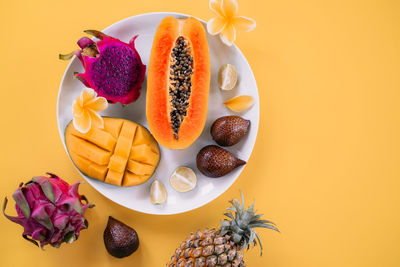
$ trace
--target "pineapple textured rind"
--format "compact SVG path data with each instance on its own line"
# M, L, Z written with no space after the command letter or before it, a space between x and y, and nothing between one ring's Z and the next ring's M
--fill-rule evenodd
M267 220L261 220L262 214L256 214L253 203L249 208L245 209L244 197L241 191L241 204L236 198L229 202L232 204L224 214L228 219L223 220L219 229L215 229L198 231L194 235L193 233L184 241L180 245L176 250L170 261L167 265L169 267L200 267L205 266L240 267L245 266L244 257L242 250L254 246L258 243L260 244L261 254L262 252L262 247L260 239L254 228L260 227L264 228L268 228L279 232L274 223Z
M199 230L194 235L193 233L184 241L180 245L176 250L170 261L167 265L168 267L205 266L231 266L240 267L245 266L243 253L240 251L240 247L234 243L229 235L222 236L220 230L212 229L207 229L203 230Z

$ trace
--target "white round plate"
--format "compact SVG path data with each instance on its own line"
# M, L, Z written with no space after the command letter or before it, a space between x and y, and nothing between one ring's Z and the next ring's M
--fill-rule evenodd
M197 170L196 163L196 156L199 150L206 145L215 144L210 134L210 128L214 120L221 116L233 114L223 103L234 96L245 94L253 96L255 101L253 107L240 115L245 118L251 120L250 132L236 145L226 149L245 161L249 159L255 143L259 122L259 101L257 87L253 73L246 59L238 48L234 45L229 47L222 43L219 36L207 35L210 50L211 68L211 78L207 121L201 136L188 148L184 150L171 150L161 147L161 160L153 176L144 184L131 187L117 187L88 177L80 172L83 177L99 192L116 203L136 211L152 214L173 214L185 212L202 206L216 198L228 189L238 177L243 167L237 168L226 176L217 179L206 177ZM139 53L144 64L148 67L153 39L157 28L162 19L167 16L173 16L179 18L189 17L185 14L160 12L144 14L127 18L108 27L102 32L127 42L135 35L139 35L135 42L136 48ZM59 132L65 148L65 139L64 132L66 127L72 118L72 101L79 96L84 86L74 76L74 72L83 72L83 68L78 59L74 57L67 68L62 80L58 97L57 113ZM146 93L146 79L142 87L139 99L125 107L119 104L110 105L101 115L128 119L148 127L145 113ZM176 191L169 185L169 176L177 166L186 166L192 168L197 174L198 182L195 188L190 192L182 193ZM233 64L237 69L239 78L237 86L231 91L221 91L218 87L217 77L219 68L226 63ZM150 201L149 195L150 185L156 179L162 181L166 188L168 197L166 202L161 205L153 205ZM71 40L71 50L76 48L75 40ZM200 19L205 27L206 23Z

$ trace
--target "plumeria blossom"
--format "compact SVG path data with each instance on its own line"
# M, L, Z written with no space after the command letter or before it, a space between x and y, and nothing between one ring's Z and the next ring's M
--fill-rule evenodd
M232 45L236 38L236 31L251 31L256 27L256 23L253 19L241 16L238 16L238 5L236 0L210 0L209 4L210 8L217 16L208 21L207 26L208 34L215 35L219 34L222 42L229 46Z
M80 96L75 99L73 103L73 124L76 129L82 133L86 133L93 127L103 128L104 126L103 118L101 116L98 112L104 110L108 107L108 101L103 97L97 97L97 93L93 89L85 88L82 92Z

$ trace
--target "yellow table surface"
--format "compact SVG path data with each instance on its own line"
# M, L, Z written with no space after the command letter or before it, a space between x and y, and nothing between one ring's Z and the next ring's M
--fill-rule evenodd
M79 240L71 245L63 244L60 250L48 246L44 252L21 238L22 228L0 216L0 266L132 266L149 267L164 266L177 246L191 231L218 225L228 201L243 189L248 202L255 200L257 209L279 225L281 234L265 229L259 230L264 246L264 255L260 257L258 247L246 253L247 267L275 266L400 266L399 240L400 236L400 103L400 1L390 0L284 1L239 0L239 13L257 20L255 32L239 33L236 43L245 54L254 72L259 88L261 108L261 122L255 149L244 171L229 190L211 203L188 213L170 216L152 216L129 210L111 202L86 183L80 189L97 207L87 212L90 228L82 231ZM126 17L148 12L169 11L186 13L208 20L213 16L207 1L169 0L58 1L54 0L17 1L0 2L0 36L1 127L0 160L1 164L0 197L11 196L20 182L48 171L56 173L71 183L82 179L69 160L60 140L56 120L56 102L59 85L68 62L58 61L58 53L76 49L75 42L87 28L101 29ZM137 229L140 237L140 247L136 253L124 259L117 259L107 255L103 242L103 233L109 214ZM7 210L14 215L12 199Z

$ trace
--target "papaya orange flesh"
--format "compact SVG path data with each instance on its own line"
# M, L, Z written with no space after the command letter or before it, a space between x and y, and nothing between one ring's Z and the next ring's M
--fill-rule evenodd
M153 174L158 164L160 157L160 151L156 141L146 128L136 123L123 119L104 117L104 129L93 128L87 133L81 133L77 131L71 122L67 127L65 133L66 145L71 158L77 168L87 176L115 185L122 186L131 186L140 184L146 182Z
M163 146L170 149L183 149L189 147L200 135L206 122L210 77L210 65L209 50L205 30L202 24L196 18L178 19L169 16L163 19L158 28L155 35L151 52L148 75L147 85L146 114L150 129L155 139ZM179 100L183 103L176 104Z

